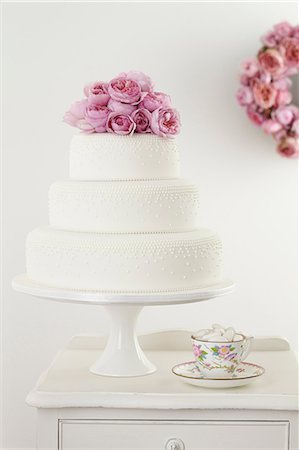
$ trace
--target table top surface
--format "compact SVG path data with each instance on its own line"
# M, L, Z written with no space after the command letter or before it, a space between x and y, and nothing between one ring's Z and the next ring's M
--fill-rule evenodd
M185 383L171 372L172 367L179 363L192 360L192 351L182 344L175 350L175 338L171 340L172 344L167 348L170 332L143 338L143 345L149 358L157 367L157 372L142 377L118 378L95 375L90 372L89 368L101 353L102 342L101 338L89 336L74 337L66 348L57 355L50 367L39 379L36 386L28 395L27 400L29 405L41 408L81 407L143 408L150 409L217 409L221 408L294 410L298 410L298 365L295 356L284 339L275 338L255 339L252 351L246 361L258 364L265 368L265 374L252 383L245 386L226 389L211 389L196 387Z

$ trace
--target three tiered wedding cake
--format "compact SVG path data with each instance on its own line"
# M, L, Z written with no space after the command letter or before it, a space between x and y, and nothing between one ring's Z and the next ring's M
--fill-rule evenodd
M172 111L167 104L153 111L144 107L152 101L161 101L160 93L150 92L151 98L144 98L144 88L140 82L142 96L132 114L113 112L118 102L115 90L125 89L118 79L118 85L110 83L107 93L102 85L92 89L93 95L103 99L110 92L111 98L105 106L93 102L92 114L97 113L96 119L86 122L77 117L80 128L88 132L78 134L72 139L70 153L70 179L55 183L51 186L49 194L50 226L35 229L28 234L26 251L27 261L27 274L30 279L43 285L74 289L124 293L150 293L186 291L208 286L221 281L221 241L212 231L199 228L198 211L199 192L192 183L179 178L178 149L173 130ZM99 131L107 107L111 109L105 123L107 133ZM92 116L89 110L85 109L85 117ZM162 127L169 125L169 136ZM132 86L127 87L128 93L132 92ZM94 129L86 129L91 123ZM125 107L130 103L122 102Z

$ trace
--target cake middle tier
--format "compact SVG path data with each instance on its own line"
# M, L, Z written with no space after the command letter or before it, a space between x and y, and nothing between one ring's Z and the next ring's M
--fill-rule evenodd
M199 195L197 187L185 180L177 179L173 180L127 181L63 181L55 183L50 187L49 200L50 225L56 228L77 231L109 233L168 232L190 231L198 228Z

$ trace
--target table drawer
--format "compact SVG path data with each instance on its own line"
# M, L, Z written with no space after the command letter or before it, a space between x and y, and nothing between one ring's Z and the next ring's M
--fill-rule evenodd
M289 421L208 421L190 420L186 421L168 420L151 421L147 420L59 420L59 450L165 450L288 450Z

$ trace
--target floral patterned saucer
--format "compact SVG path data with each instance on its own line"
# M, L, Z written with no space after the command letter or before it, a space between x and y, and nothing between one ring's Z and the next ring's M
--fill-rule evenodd
M181 378L185 382L199 387L214 388L231 388L245 385L255 380L265 373L265 369L262 367L253 363L241 362L233 374L231 378L209 378L203 377L194 360L176 365L172 369L173 374Z

